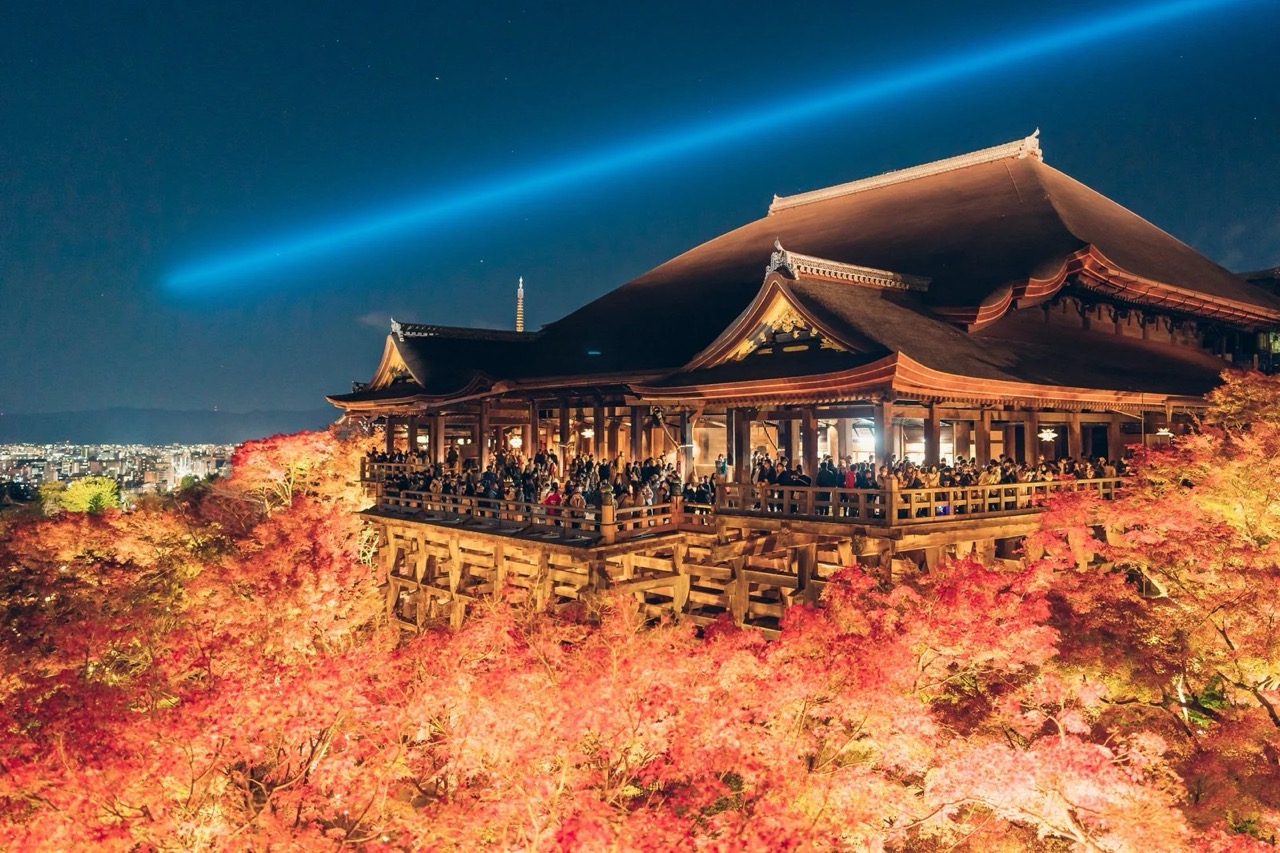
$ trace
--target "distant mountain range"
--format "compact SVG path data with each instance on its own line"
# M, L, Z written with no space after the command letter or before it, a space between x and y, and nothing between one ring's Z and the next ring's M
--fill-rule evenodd
M56 413L0 414L0 443L146 444L157 445L174 443L189 444L205 443L231 444L281 433L324 429L342 414L335 408L300 411L257 411L244 413L112 408L104 410Z

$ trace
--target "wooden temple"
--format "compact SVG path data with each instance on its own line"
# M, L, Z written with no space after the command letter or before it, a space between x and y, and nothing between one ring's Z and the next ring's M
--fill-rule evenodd
M1058 488L1090 488L1109 494L1120 484L1113 479L892 492L802 487L764 493L748 480L753 448L787 456L814 473L821 458L909 458L927 464L957 457L1039 459L1121 456L1128 446L1161 442L1185 431L1226 366L1255 362L1280 327L1280 298L1224 269L1140 217L1044 163L1037 134L1009 144L794 196L774 198L765 216L692 249L534 333L393 323L373 379L329 400L347 415L382 428L387 451L409 449L442 463L451 447L483 461L499 449L553 447L566 456L676 459L683 473L709 474L718 454L732 462L713 508L597 506L551 519L539 505L385 490L384 477L416 462L367 464L363 473L375 502L365 516L379 528L392 614L411 626L443 612L457 620L478 597L516 586L541 605L570 601L592 590L617 587L649 607L704 622L722 614L770 630L786 605L815 596L831 571L856 562L887 574L972 550L992 560L1007 555L1034 525L1038 499Z

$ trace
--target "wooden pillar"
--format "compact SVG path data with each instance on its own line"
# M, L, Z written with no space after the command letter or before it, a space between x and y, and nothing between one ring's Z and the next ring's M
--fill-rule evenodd
M633 405L630 409L630 422L629 426L630 438L630 458L634 463L643 459L642 437L644 429L644 408Z
M952 422L953 444L952 463L954 464L956 457L970 458L971 424L969 420L957 420Z
M418 427L418 416L412 415L407 418L407 451L411 453L416 453L417 449Z
M562 471L566 466L572 450L569 446L570 436L570 414L567 402L562 400L559 407L559 422L557 444L557 456L561 461Z
M389 454L393 453L395 449L395 440L396 418L392 415L385 415L385 433L384 437L385 443L385 452Z
M733 454L735 477L735 482L746 483L750 482L752 449L750 442L751 428L754 412L748 409L739 409L735 411L734 422L735 437Z
M848 457L852 459L854 452L852 433L853 429L853 422L851 418L840 418L837 422L837 430L840 453L841 458Z
M816 479L818 467L818 443L816 410L814 406L810 405L804 408L802 412L801 429L801 453L803 460L804 472L811 480Z
M1083 439L1080 413L1072 412L1067 415L1066 435L1067 443L1067 455L1073 459L1078 460L1083 456Z
M984 408L974 423L974 455L979 465L986 465L992 458L991 450L990 434L991 420L991 411Z
M446 419L441 412L433 415L430 439L431 439L433 462L444 464L446 452L445 443Z
M1107 457L1114 461L1123 457L1123 438L1121 428L1121 413L1113 412L1108 426L1107 443Z
M875 464L879 466L888 464L890 456L893 452L893 445L891 433L892 429L893 407L891 403L881 402L875 402L873 406L873 427L875 434Z
M679 417L679 440L681 445L677 455L680 460L681 472L682 476L686 481L696 473L694 469L693 424L688 412L681 411Z
M530 433L524 445L524 454L527 459L532 459L539 450L540 438L540 410L536 400L530 400L529 423L527 429Z
M936 465L940 463L941 423L937 415L936 404L930 402L924 421L924 440L925 446L924 465Z
M592 453L598 463L603 458L605 451L605 410L602 403L597 403L593 408L592 423L593 436L592 443Z
M478 447L477 452L479 469L483 471L487 466L490 456L489 446L491 437L490 410L490 401L481 399L480 404L478 434Z
M1089 459L1095 455L1093 451L1093 446L1094 428L1092 422L1082 426L1081 435L1081 458Z
M1022 460L1030 464L1038 464L1042 456L1041 447L1042 442L1038 434L1040 430L1039 413L1036 409L1028 412L1023 426L1025 439L1024 443L1026 459Z
M736 470L738 456L740 451L737 446L737 440L736 422L738 414L738 410L731 408L726 408L725 415L725 453L728 460L730 472Z
M610 460L615 459L621 451L619 439L619 434L622 422L621 416L619 417L611 411L611 417L609 417L607 447Z
M1003 434L1003 455L1011 459L1017 460L1017 430L1019 425L1012 421L1006 421L1003 426L1002 430Z

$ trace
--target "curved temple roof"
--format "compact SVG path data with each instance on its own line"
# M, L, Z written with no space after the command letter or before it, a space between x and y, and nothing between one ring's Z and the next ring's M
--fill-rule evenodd
M1052 352L1018 358L994 341L1020 341L1026 353L1044 348L1079 351L1080 342L1066 334L1058 347L1017 331L1026 323L1018 310L1052 298L1067 285L1109 301L1191 318L1202 317L1242 330L1280 327L1280 298L1239 278L1149 222L1043 162L1035 136L1006 145L774 201L767 215L689 250L533 334L402 325L391 338L423 400L473 393L494 383L554 386L556 378L589 376L649 384L696 367L691 362L723 334L760 294L765 265L779 240L798 260L792 296L803 296L816 312L841 317L846 331L883 352L901 352L924 363L963 365L966 376L1052 384L1057 376L1088 387L1123 388L1133 383L1086 370L1048 370ZM1168 347L1171 367L1148 378L1156 385L1179 385L1196 394L1219 362L1183 348ZM843 298L830 287L802 283L814 277L843 280L845 290L859 290L858 282L903 290L898 294L868 292ZM1131 349L1147 343L1118 340L1100 347L1114 357L1151 358ZM330 397L338 405L358 404L361 393ZM1183 383L1171 381L1168 373L1185 375Z

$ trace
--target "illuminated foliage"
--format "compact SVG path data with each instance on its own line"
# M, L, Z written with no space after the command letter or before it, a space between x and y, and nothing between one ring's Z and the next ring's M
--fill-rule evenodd
M1097 506L1065 501L1049 515L1063 529L1034 543L1046 556L1015 571L953 561L886 589L854 567L829 584L820 607L791 607L776 642L719 622L699 635L685 623L646 624L629 601L603 599L573 614L538 613L497 601L481 605L458 631L438 627L408 641L386 622L378 576L357 557L359 492L349 480L352 448L327 436L304 435L248 444L237 456L233 481L130 513L74 514L13 525L0 541L5 601L0 653L0 849L289 849L358 844L369 849L684 849L1261 850L1275 829L1277 729L1267 712L1274 647L1263 616L1276 590L1263 526L1168 474L1200 460L1194 442L1176 449L1181 461L1152 460L1132 498L1106 509L1109 533L1098 532Z

